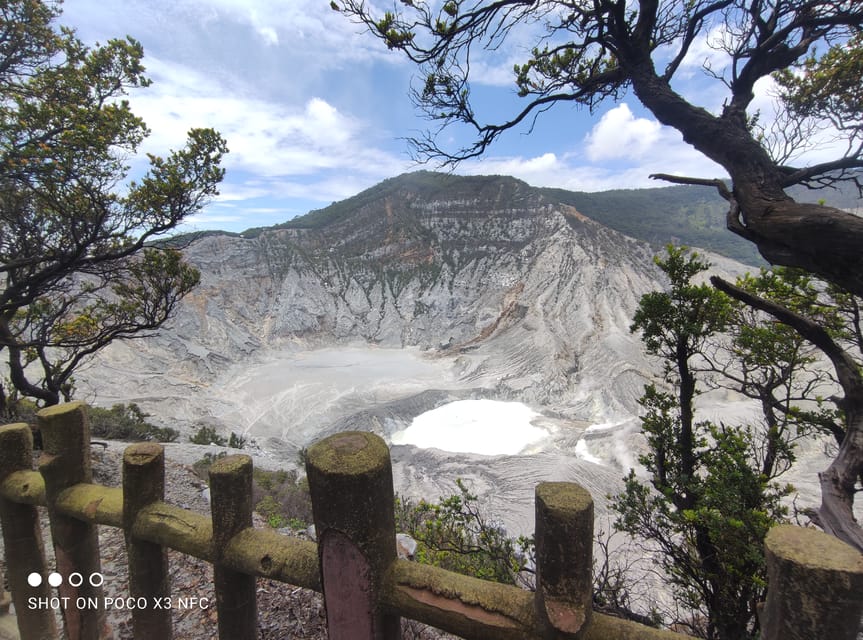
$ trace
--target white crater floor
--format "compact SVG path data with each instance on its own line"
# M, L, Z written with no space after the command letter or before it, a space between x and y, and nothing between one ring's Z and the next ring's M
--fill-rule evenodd
M383 402L410 395L432 387L444 389L459 387L451 359L426 359L418 349L330 348L304 352L275 354L272 358L251 366L239 367L220 382L220 396L231 398L231 402L217 417L226 422L237 424L246 434L257 437L278 437L300 445L306 445L318 431L338 418Z
M417 416L407 429L393 434L391 443L412 445L423 448L435 448L451 452L473 453L483 455L516 455L547 438L550 434L546 429L536 426L531 422L542 415L519 402L507 402L484 399L455 401Z

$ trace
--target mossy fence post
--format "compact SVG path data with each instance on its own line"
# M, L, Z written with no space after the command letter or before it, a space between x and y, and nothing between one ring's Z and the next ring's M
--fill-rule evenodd
M38 412L37 417L43 440L43 452L38 466L45 482L46 501L55 553L57 571L63 578L58 590L61 598L66 597L70 605L61 609L67 640L98 640L111 637L103 607L73 606L81 597L86 602L104 603L101 581L97 579L101 571L97 526L60 513L57 507L57 501L63 491L80 483L91 483L90 438L86 406L81 401L49 407Z
M768 576L768 596L761 615L763 640L808 640L812 639L853 640L857 638L863 610L863 555L851 546L826 533L790 525L778 525L769 531L765 541Z
M343 432L320 441L309 449L306 465L318 543L319 562L330 640L397 640L400 636L400 622L398 617L383 610L380 598L387 572L396 559L394 512L394 497L390 456L386 443L376 435L364 432Z
M594 512L593 500L589 492L577 484L561 482L545 482L538 485L535 492L535 547L537 574L535 601L538 617L546 625L545 638L573 638L590 623L592 611L592 559Z
M28 607L28 597L44 599L52 597L51 588L47 581L48 574L38 510L35 505L15 503L0 497L0 524L3 534L8 582L15 608L19 631L23 638L53 639L57 637L57 630L53 611L46 607ZM29 424L18 423L0 427L0 484L15 471L32 471L33 439ZM29 585L28 577L32 572L42 577L38 586Z
M164 451L162 446L154 443L141 443L128 446L124 452L122 477L123 499L123 523L128 561L129 595L134 599L145 598L147 607L135 607L132 612L134 638L170 639L172 635L172 623L170 606L165 606L166 598L169 603L171 594L166 550L162 546L135 538L133 532L134 524L139 511L151 503L164 500L165 477L164 470Z
M219 640L254 640L257 636L256 576L233 571L223 565L228 545L233 537L252 526L252 486L253 470L252 459L246 455L232 455L215 460L209 470L213 533L214 579L218 613Z

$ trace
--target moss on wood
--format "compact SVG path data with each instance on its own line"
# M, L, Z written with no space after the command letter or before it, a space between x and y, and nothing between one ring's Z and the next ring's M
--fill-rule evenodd
M44 480L38 471L17 471L10 474L0 484L0 496L11 501L23 504L42 506L46 504Z
M92 524L102 524L122 528L122 518L123 504L122 489L105 487L100 485L81 483L62 491L57 497L56 508L59 513Z

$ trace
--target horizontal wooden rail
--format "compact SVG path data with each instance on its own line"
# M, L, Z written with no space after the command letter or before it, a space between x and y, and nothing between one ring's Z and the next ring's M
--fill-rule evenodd
M457 635L479 640L539 640L547 637L538 632L539 620L534 607L534 594L514 586L488 582L435 567L400 559L393 564L388 580L389 584L383 594L384 604L404 617L419 621ZM579 638L585 640L685 640L688 636L664 630L652 628L619 618L594 612L590 624Z
M458 635L479 640L538 639L548 637L545 620L541 618L535 605L535 594L513 586L493 583L393 557L381 566L377 597L386 620L404 616ZM319 546L312 542L284 536L272 530L246 527L225 541L220 560L221 566L239 574L263 577L323 592L320 569ZM212 563L216 561L211 517L156 500L137 509L127 534L134 540L176 550ZM57 492L55 507L57 514L91 525L106 525L123 529L123 490L86 482L79 482ZM40 472L18 470L10 473L0 483L0 497L12 503L47 506L45 483ZM679 640L681 636L595 614L583 638L641 638L645 640ZM126 455L141 455L135 450L141 445L132 445ZM386 487L391 481L386 473L379 484ZM365 444L367 435L359 440Z
M392 565L381 595L384 605L393 612L454 634L483 640L538 639L544 637L534 631L538 626L533 593L514 586L494 583L405 560L396 560ZM273 530L246 529L232 538L225 555L225 565L237 572L272 579L321 592L316 543L284 536ZM206 561L212 562L212 524L207 516L162 502L145 507L136 520L132 533L137 538L168 547ZM63 514L91 523L120 527L122 516L122 490L92 484L80 484L68 490L60 497ZM681 635L644 626L609 616L594 613L592 623L583 637L587 640L638 638L642 640L681 640ZM44 489L40 492L41 475L36 472L16 472L0 486L0 496L14 502L44 506Z
M225 565L238 572L272 579L321 592L317 560L317 545L312 542L282 535L273 530L255 529L250 528L242 531L231 539L226 551ZM174 549L180 552L209 562L213 561L212 540L212 523L208 516L163 502L156 502L142 509L133 525L132 534L139 539ZM64 491L58 501L58 508L63 514L85 522L122 528L122 489L82 483ZM0 485L0 497L15 503L45 506L44 485L38 472L16 472Z
M0 496L16 503L42 506L46 506L45 487L41 472L29 470L12 472L0 485Z
M124 456L124 486L129 479L124 513L124 489L103 487L90 481L89 461L81 459L89 440L85 414L79 403L50 409L40 421L48 439L39 472L32 471L32 437L26 424L0 427L0 513L7 552L7 574L14 600L27 592L26 573L45 564L36 506L48 506L56 548L58 527L64 539L69 571L98 571L98 547L82 555L73 545L72 533L81 531L91 546L97 524L124 529L127 541L141 556L134 571L130 565L130 589L170 589L159 573L142 578L151 557L165 563L164 549L173 549L212 563L224 576L222 589L216 588L220 613L239 611L232 623L219 626L222 637L251 638L256 632L253 589L249 591L246 576L261 576L324 593L330 638L398 639L398 618L404 616L469 639L683 640L684 636L590 611L589 575L591 563L592 501L586 491L571 483L543 483L536 488L537 593L469 577L431 566L396 559L391 470L388 448L380 438L360 431L335 435L310 448L307 467L319 544L251 527L249 514L251 459L244 455L225 459L217 470L221 509L232 503L229 525L214 536L214 519L163 501L164 452L159 444L130 445ZM768 603L766 637L788 638L786 603L799 600L798 587L807 589L812 576L830 573L818 585L834 584L834 574L854 585L853 594L844 588L808 595L834 604L832 618L861 617L859 591L863 582L863 556L819 538L825 534L790 527L768 539L773 601ZM23 609L18 621L23 637L54 638L53 616ZM103 637L100 616L63 619L67 637L84 640ZM822 567L812 567L784 549L802 539L830 548ZM170 636L170 623L162 616L141 617L134 622L142 628L164 628L163 640ZM777 566L794 578L792 586L777 578ZM801 609L793 613L810 622L817 619ZM241 499L231 501L226 494L242 494ZM233 601L234 592L247 594ZM828 623L818 618L819 629Z
M100 524L122 529L122 522L123 500L122 489L105 487L97 484L87 483L79 483L59 493L56 502L56 508L59 513L90 524Z

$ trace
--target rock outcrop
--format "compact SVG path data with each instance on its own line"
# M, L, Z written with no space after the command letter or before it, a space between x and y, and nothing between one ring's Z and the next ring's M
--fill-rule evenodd
M185 256L202 271L202 284L184 300L174 319L157 336L113 346L83 378L98 393L97 403L120 398L135 399L152 410L155 399L198 394L233 365L271 351L363 342L386 347L417 346L430 355L456 358L459 376L466 385L492 389L497 397L519 399L570 416L598 421L633 410L648 370L638 339L627 331L640 294L662 285L652 259L655 249L604 227L515 179L499 177L467 178L421 173L394 178L356 197L282 226L239 236L211 234L190 243Z
M277 227L237 235L210 233L189 242L185 257L201 271L201 285L182 302L175 316L156 336L115 344L101 353L78 379L78 397L91 403L137 402L152 420L190 433L201 424L246 435L249 450L283 468L295 468L300 450L327 434L349 429L371 430L388 440L415 416L457 399L486 398L523 401L544 415L535 424L548 431L550 437L518 455L493 457L400 445L392 447L396 490L409 496L432 498L453 493L455 478L465 479L492 513L500 514L512 534L531 532L533 524L533 489L538 481L577 481L593 492L599 516L604 517L606 495L614 493L639 452L636 398L657 370L628 329L641 294L664 286L652 258L660 249L615 232L514 178L464 177L419 173L394 178L348 200ZM711 255L727 276L741 267Z

